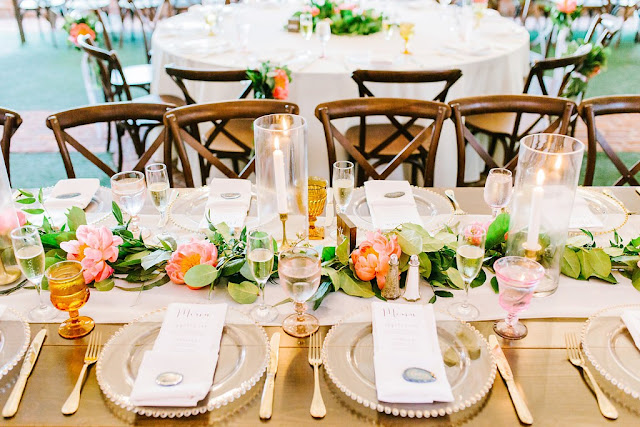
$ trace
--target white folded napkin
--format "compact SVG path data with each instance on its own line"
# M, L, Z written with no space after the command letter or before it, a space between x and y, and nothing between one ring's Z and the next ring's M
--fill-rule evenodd
M603 226L601 219L591 211L587 202L583 197L576 195L574 202L569 224L569 229L592 228L598 228Z
M366 181L364 185L366 197L374 227L383 230L389 230L394 228L403 223L411 223L423 225L422 220L418 212L417 208L410 184L406 181L376 180L378 181ZM404 192L403 196L396 198L392 198L384 197L387 193Z
M412 304L398 304L379 302L373 302L371 306L374 347L374 371L378 400L391 403L416 403L449 402L454 400L446 374L438 341L435 319L432 305ZM416 378L426 374L436 378L431 382L416 382Z
M621 316L622 319L633 339L637 348L640 350L640 310L624 310Z
M223 327L227 309L227 304L195 304L173 303L168 306L162 326L152 350L145 352L130 397L131 404L142 406L166 406L187 407L194 406L207 395L213 383L213 378L218 358ZM159 385L157 382L159 375L169 373L181 375L181 381L174 385Z
M45 208L49 211L55 211L66 210L72 207L77 207L84 210L89 204L100 186L99 180L94 178L79 178L77 179L70 179L62 180L57 183L48 197L44 202ZM81 193L77 196L72 198L58 198L56 197L72 193Z
M232 228L239 228L243 226L251 201L251 183L249 180L237 179L228 179L212 178L209 184L209 197L205 209L205 213L200 225L202 229L208 227L207 218L208 213L212 224L216 225L223 222ZM224 195L230 196L233 193L238 193L240 197L234 198L225 198Z

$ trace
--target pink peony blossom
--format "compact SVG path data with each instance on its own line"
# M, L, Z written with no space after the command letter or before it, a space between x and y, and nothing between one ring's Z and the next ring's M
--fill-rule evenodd
M99 227L84 225L80 225L76 231L76 240L60 243L60 247L67 253L67 259L80 261L82 265L84 278L86 284L103 281L111 276L114 270L106 261L115 262L118 256L118 246L124 242L119 236L114 236L112 232L105 226Z
M78 38L85 35L89 35L90 41L95 41L96 37L96 33L90 26L85 23L73 23L69 31L69 35L68 40L74 44L75 46L79 46L78 42Z
M26 222L26 217L23 211L17 210L10 205L0 212L0 235L7 235L14 229L18 227L23 226Z
M369 281L376 277L377 284L380 289L383 289L386 281L386 277L389 267L388 263L391 255L394 254L400 258L401 253L401 249L397 241L397 236L393 235L389 238L385 237L382 233L378 232L372 233L368 231L366 240L360 246L360 247L352 252L351 256L357 276L360 280Z
M275 70L274 81L273 97L276 99L284 100L288 98L289 77L284 69L279 68Z
M556 4L556 7L558 11L568 14L568 15L573 13L577 8L577 0L558 0Z
M218 252L216 246L203 240L198 240L194 238L191 242L179 245L177 249L172 255L167 264L166 271L172 281L177 284L185 284L184 276L190 268L197 265L206 264L213 266L217 265Z
M478 222L474 222L464 229L465 237L470 240L471 243L475 245L480 245L482 238L486 235L489 225L490 227L491 222L483 223Z

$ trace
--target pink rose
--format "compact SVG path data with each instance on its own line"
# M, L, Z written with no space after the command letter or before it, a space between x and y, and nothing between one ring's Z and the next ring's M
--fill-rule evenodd
M320 14L320 9L318 7L312 6L310 12L313 17L314 17Z
M465 228L465 237L470 240L473 245L479 245L483 236L486 235L489 226L492 222L482 223L478 222L474 222L467 228Z
M286 100L288 96L288 89L280 87L275 87L273 91L273 95L274 99L282 100Z
M573 13L577 8L577 0L558 0L556 4L556 7L558 11L568 14L568 15Z
M112 232L106 226L98 227L86 225L80 225L76 231L76 240L60 243L60 247L67 253L67 260L73 260L80 261L82 265L84 278L86 284L103 281L111 276L114 270L106 261L115 262L118 257L118 246L124 242L119 236L114 236Z
M386 281L386 277L389 267L388 263L391 255L394 254L399 258L401 254L401 249L397 241L397 236L393 235L389 238L385 237L382 233L378 232L373 233L369 232L366 239L360 246L360 247L352 252L351 257L357 275L360 280L369 281L376 278L379 289L383 289Z
M185 284L184 276L190 268L197 265L206 264L213 266L217 265L218 252L216 246L203 240L198 240L194 238L191 242L179 245L177 249L172 255L167 264L166 271L172 281L177 284ZM192 289L199 289L197 288L189 288Z
M284 69L279 68L275 70L274 81L274 88L272 94L275 99L283 100L287 99L288 95L289 77Z

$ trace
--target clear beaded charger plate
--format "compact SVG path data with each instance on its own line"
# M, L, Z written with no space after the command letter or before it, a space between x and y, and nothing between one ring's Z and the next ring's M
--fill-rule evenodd
M166 309L157 310L147 314L122 327L107 343L98 361L96 370L98 382L103 394L116 405L128 411L147 416L169 418L190 416L207 412L220 408L239 398L252 388L262 376L266 368L268 360L268 339L265 330L253 322L249 317L238 311L230 308L227 313L222 335L220 352L212 386L208 395L194 407L142 407L133 405L130 401L130 395L144 353L152 348L161 326Z
M602 227L589 227L588 230L597 235L609 233L619 229L626 224L628 217L628 213L620 202L613 198L599 191L583 188L577 188L576 197L582 197L586 202L589 209L602 223ZM571 229L570 232L575 233L582 233L577 229Z
M97 224L108 218L112 211L112 206L111 202L112 198L110 189L106 187L100 186L85 209L88 224ZM28 214L29 222L36 224L42 224L42 215L32 215ZM54 187L50 185L50 187L43 188L43 200L46 201L50 195ZM40 204L36 202L34 205L28 206L30 208L41 208ZM60 226L60 224L56 224L56 226Z
M453 208L448 199L433 191L428 189L412 186L412 190L418 212L422 219L426 229L433 232L441 229L444 225L449 224L453 216ZM366 198L364 187L358 187L353 191L352 201L347 209L347 213L355 223L357 227L366 230L373 230L374 228Z
M30 342L30 327L24 318L12 309L6 308L0 317L0 379L12 370L24 355Z
M496 373L496 365L486 340L475 328L466 323L437 312L437 316L446 316L446 320L437 320L437 330L441 351L446 352L450 349L457 355L458 363L446 367L446 372L455 400L447 403L441 402L418 404L389 403L378 401L375 383L373 359L373 342L370 306L366 309L351 314L332 327L325 339L323 347L323 359L327 373L338 389L354 400L368 408L396 416L424 418L449 415L471 407L482 400L492 387ZM473 338L481 353L471 355L459 337L461 333Z
M600 311L588 319L583 329L581 339L584 352L588 361L600 375L611 386L608 391L614 390L616 397L622 397L627 402L640 411L640 351L636 346L628 330L620 316L624 310L640 310L640 305L622 305L608 308Z

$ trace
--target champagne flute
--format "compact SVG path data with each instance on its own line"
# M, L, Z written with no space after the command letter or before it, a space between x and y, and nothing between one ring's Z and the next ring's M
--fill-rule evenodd
M340 213L345 213L348 206L351 200L354 187L354 164L349 161L336 161L333 166L333 180L332 185L337 211Z
M10 235L16 259L20 269L27 279L35 286L39 299L39 305L30 310L29 315L29 320L36 322L45 322L51 320L56 317L57 313L52 306L48 305L43 296L41 285L45 270L45 255L38 230L35 226L23 226L12 230Z
M274 241L272 237L269 233L262 231L253 231L247 237L247 258L252 274L258 285L261 291L260 304L252 309L251 314L253 318L256 322L263 323L271 322L277 318L279 312L273 306L265 304L265 286L273 271L274 259Z
M510 201L512 194L512 172L505 168L494 168L490 170L485 183L484 192L484 200L492 209L492 218L495 219L502 209L507 206Z
M458 238L458 244L456 252L456 256L457 268L462 278L464 287L465 295L463 302L455 303L449 306L449 313L465 320L472 320L478 317L479 311L476 307L468 302L468 293L470 284L476 277L481 270L484 259L484 253L486 237L486 231L481 225L475 224L465 226Z
M331 21L328 19L324 19L317 22L316 27L316 33L321 43L322 49L320 58L326 58L326 46L331 36Z
M408 48L410 40L414 36L415 32L415 24L410 22L404 22L399 24L399 33L404 41L404 50L403 54L410 55L411 53Z
M313 16L309 13L302 13L300 16L300 30L301 34L306 41L310 40L312 36L313 32Z
M321 275L321 259L319 253L312 248L300 247L294 247L280 253L279 258L278 271L281 285L286 293L293 300L296 313L289 316L283 321L283 330L289 335L300 338L309 336L318 330L319 326L317 318L305 312L306 308L305 302L312 297L319 287Z
M145 170L147 186L152 201L154 205L159 212L161 216L159 224L161 231L161 235L165 235L164 230L167 223L167 218L166 211L168 204L170 188L166 165L162 163L154 163L146 166Z
M131 217L131 227L130 231L135 235L143 235L143 231L139 226L139 221L138 214L144 205L146 189L144 173L136 171L129 171L116 174L111 177L111 185L113 198Z
M393 36L395 28L395 23L394 23L392 18L388 16L384 15L386 16L383 16L382 26L382 30L384 35L385 40L390 41Z

